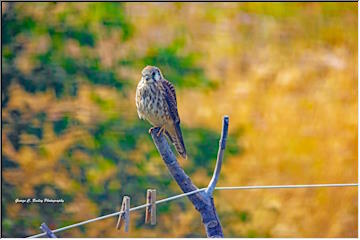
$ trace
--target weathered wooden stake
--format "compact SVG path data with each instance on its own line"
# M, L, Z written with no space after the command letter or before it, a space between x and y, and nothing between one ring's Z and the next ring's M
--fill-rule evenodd
M116 229L117 228L119 231L124 223L125 223L125 226L124 231L127 232L129 231L130 215L130 197L128 196L124 196L123 199L121 208L121 212L118 219L117 225Z
M154 189L148 189L147 192L146 203L151 205L146 207L145 222L145 223L149 223L149 220L151 225L155 225L156 223L156 190Z
M55 234L50 230L46 224L47 223L42 223L40 227L41 230L46 233L47 237L50 238L57 238Z

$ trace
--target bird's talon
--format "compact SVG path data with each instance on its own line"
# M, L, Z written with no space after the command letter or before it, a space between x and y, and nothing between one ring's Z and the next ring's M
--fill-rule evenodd
M161 127L157 134L157 138L158 137L164 132L165 128L164 126L162 127Z
M149 132L150 135L152 132L155 128L156 127L151 127L148 132Z

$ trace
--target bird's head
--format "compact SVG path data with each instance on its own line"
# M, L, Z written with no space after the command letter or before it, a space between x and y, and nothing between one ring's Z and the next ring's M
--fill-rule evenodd
M142 79L147 83L151 83L159 81L162 77L162 75L160 69L154 66L146 66L142 71Z

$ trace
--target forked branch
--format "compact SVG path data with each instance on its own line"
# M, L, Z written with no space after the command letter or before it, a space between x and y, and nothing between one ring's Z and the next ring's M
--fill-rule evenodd
M223 121L223 125L221 137L219 144L219 147L216 165L213 176L205 192L199 192L188 196L195 208L201 215L204 226L208 237L223 237L222 227L219 219L217 215L212 195L214 189L218 180L225 149L228 130L229 119L228 116L224 116ZM157 148L170 173L184 193L199 190L193 183L188 175L184 171L179 164L166 139L163 135L156 136L160 129L158 128L151 128L150 133Z
M220 173L225 150L228 131L229 118L228 116L224 116L223 121L221 137L219 142L219 146L216 164L214 171L213 176L205 192L208 196L212 196L212 194L217 184Z

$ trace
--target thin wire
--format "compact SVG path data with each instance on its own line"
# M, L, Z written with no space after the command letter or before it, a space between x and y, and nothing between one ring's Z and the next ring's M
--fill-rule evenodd
M308 188L331 187L345 187L358 186L358 183L350 183L346 184L318 184L296 185L281 185L259 186L244 186L222 187L216 187L215 190L236 190L259 189L278 189L301 188ZM59 232L93 222L116 216L122 213L122 211L109 214L70 225L57 229L51 231L54 233ZM156 201L155 204L158 204L184 197L190 195L200 192L204 191L208 188L202 188L193 191L177 195L171 197ZM129 209L130 212L135 211L152 205L150 204L142 204L144 205L137 206ZM28 237L29 238L35 238L43 236L46 236L46 233L42 233Z
M297 185L281 185L261 186L244 186L224 187L217 187L214 189L219 190L236 190L255 189L277 189L296 188L310 188L329 187L343 187L358 186L358 184L356 183L351 183L347 184L317 184Z
M123 212L122 211L118 211L120 212L117 212L106 215L92 219L91 219L74 224L63 227L52 231L54 233L66 230L72 228L76 227L93 222L104 219L119 215ZM197 193L206 190L206 188L201 188L203 189L198 189L193 191L181 194L164 199L155 202L155 204L158 204L173 200ZM151 206L151 204L144 204L139 206L135 207L129 209L130 212L133 211L139 210L140 209L148 207L146 206ZM47 235L45 234L47 233L43 233L35 235L28 237L29 238L35 238L43 236Z

